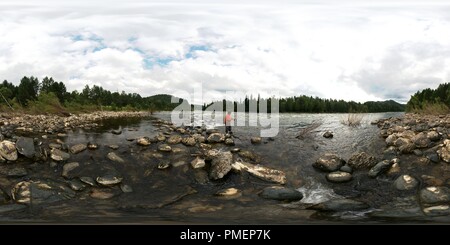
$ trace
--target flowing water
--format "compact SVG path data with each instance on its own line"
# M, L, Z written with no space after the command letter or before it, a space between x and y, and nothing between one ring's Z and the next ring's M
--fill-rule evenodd
M271 138L263 138L262 144L254 145L250 143L250 137L259 136L261 127L240 126L232 128L236 146L219 146L225 150L237 147L255 152L260 157L260 164L285 171L288 179L287 186L298 188L305 196L300 202L287 204L261 198L257 195L263 188L273 185L245 174L231 173L221 181L207 181L207 172L203 170L193 170L189 164L198 149L180 144L173 147L178 148L178 153L161 153L157 151L157 143L147 147L139 146L132 139L142 136L154 137L162 130L152 124L153 118L133 118L102 121L100 127L94 130L76 130L69 133L64 142L69 146L79 143L97 143L100 147L96 150L86 150L71 157L70 162L75 161L81 165L76 171L79 176L95 177L112 173L123 177L123 183L128 185L134 190L130 193L122 193L118 186L107 189L116 196L106 200L98 200L90 197L91 188L77 193L75 198L42 206L32 206L16 211L3 214L0 221L65 222L96 222L151 223L173 222L178 223L320 223L329 221L310 216L315 212L303 209L309 205L340 197L342 193L333 189L333 185L326 181L324 174L313 169L311 165L321 154L329 152L338 153L343 159L348 159L353 153L363 151L379 156L385 148L383 139L379 137L377 125L370 125L371 121L382 118L402 116L400 113L365 114L360 127L349 127L340 122L346 118L347 114L280 114L279 120L280 126L278 136ZM31 170L26 179L46 178L64 180L60 176L62 165L54 166L48 163L26 166ZM214 195L218 190L233 187L241 190L241 195L232 198L220 197ZM114 152L125 160L124 164L107 160L106 155L110 152ZM342 220L359 220L364 214L359 213L341 214ZM304 129L313 124L320 125L300 139L295 137ZM170 120L170 113L156 113L154 117L165 120ZM173 165L170 169L159 170L156 166L164 162ZM333 139L327 139L321 136L327 129L334 133ZM223 125L205 122L209 128L214 127L224 131ZM121 129L123 134L115 135L110 132L115 129ZM119 145L118 150L111 150L108 145Z

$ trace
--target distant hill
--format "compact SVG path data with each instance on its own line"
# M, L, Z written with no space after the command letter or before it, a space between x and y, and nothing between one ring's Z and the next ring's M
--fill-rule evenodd
M167 94L157 94L159 95L155 95L143 98L144 104L149 105L149 109L150 108L155 111L170 111L177 107L183 100L181 99L179 103L172 103L172 96ZM175 97L175 98L179 99L176 97Z
M387 100L385 101L369 101L364 103L364 105L368 107L367 108L368 112L400 112L405 111L406 107L406 105L405 104L401 104L395 101L391 100Z

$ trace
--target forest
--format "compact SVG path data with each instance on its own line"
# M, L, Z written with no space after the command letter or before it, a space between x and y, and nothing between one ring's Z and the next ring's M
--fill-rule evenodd
M56 81L51 77L46 77L39 81L39 79L33 76L29 77L25 76L20 81L18 86L5 80L0 85L0 111L17 110L29 113L43 113L86 112L98 110L137 110L160 111L168 111L172 110L184 100L180 99L178 103L171 103L171 96L163 94L146 97L143 97L136 93L116 92L112 92L96 85L86 85L81 92L76 90L69 92L64 83L60 81ZM404 111L406 106L391 100L361 103L350 101L327 99L302 95L279 99L279 112L284 113L343 113ZM271 112L271 103L276 98L254 98L250 96L239 102L230 102L222 101L224 106L228 103L234 105L235 111L240 106L245 106L247 112L251 105L255 105L255 110L259 111L260 102L266 103L268 108L267 112ZM203 104L202 108L205 109L213 103L207 105Z
M450 112L449 108L450 106L450 83L444 83L439 85L436 89L427 88L423 90L419 91L412 95L406 106L406 112L413 112L429 114L445 114Z

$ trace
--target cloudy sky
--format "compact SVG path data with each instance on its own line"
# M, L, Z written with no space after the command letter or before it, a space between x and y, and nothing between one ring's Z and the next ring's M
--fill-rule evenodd
M268 96L277 93L282 97L303 94L322 97L360 101L393 99L405 103L411 94L420 89L431 87L450 80L450 4L443 1L401 1L343 0L339 1L239 0L154 1L136 0L127 1L93 0L64 1L48 0L1 0L0 5L0 78L17 84L24 75L41 77L50 76L65 83L69 90L81 90L85 84L96 84L112 91L136 92L146 96L161 93L176 93L177 89L191 92L193 88L202 85L205 100L220 98L225 91L232 90Z

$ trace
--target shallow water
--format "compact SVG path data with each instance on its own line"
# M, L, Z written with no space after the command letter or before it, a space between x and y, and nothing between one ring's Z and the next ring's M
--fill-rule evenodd
M279 134L271 139L264 138L262 144L254 145L250 143L250 137L259 136L261 127L232 127L236 146L219 146L224 149L239 148L252 151L261 156L260 164L285 171L288 179L287 186L296 188L304 194L304 199L297 203L287 204L260 198L258 194L263 188L272 185L248 175L232 173L223 180L201 184L198 179L205 179L206 170L194 170L188 165L198 148L179 144L174 147L179 148L179 153L158 153L156 143L146 147L138 146L132 139L141 136L153 137L162 131L151 123L152 118L135 118L108 120L101 122L101 127L87 131L79 129L69 133L64 142L70 146L79 143L96 143L100 145L99 150L87 150L72 156L69 162L77 161L81 164L77 171L80 176L96 177L111 173L123 176L123 182L133 188L133 193L122 193L118 186L107 189L116 197L106 200L98 200L89 198L90 188L77 193L75 199L49 204L45 208L40 206L28 207L19 211L4 213L0 221L7 222L11 220L39 222L120 222L155 223L159 222L210 223L321 223L327 220L310 215L315 212L301 208L306 204L313 204L340 197L340 193L335 193L332 185L325 180L324 174L313 169L311 165L324 152L335 152L346 160L355 152L364 151L379 156L384 148L383 139L378 136L379 130L376 125L369 125L372 120L403 115L400 113L379 113L375 114L365 114L360 127L347 127L340 122L347 114L281 114ZM62 166L51 167L49 163L41 163L37 166L32 164L34 170L23 179L41 179L45 177L65 182L60 176ZM243 192L232 199L213 195L219 190L235 186ZM302 139L295 138L301 130L314 122L321 122L320 126ZM113 152L125 159L125 163L115 163L105 157L109 152ZM348 213L342 215L342 220L358 220L362 213ZM165 170L160 170L155 167L163 161L176 166ZM321 136L327 129L335 133L333 139L326 139ZM165 120L170 120L170 113L158 113L153 116ZM121 129L123 134L115 135L110 132L114 129ZM118 145L120 149L112 150L107 146L113 144ZM14 184L22 179L8 180ZM215 125L219 130L224 130L223 126ZM29 163L24 163L30 169Z

